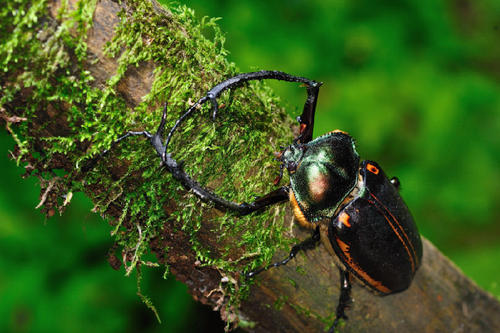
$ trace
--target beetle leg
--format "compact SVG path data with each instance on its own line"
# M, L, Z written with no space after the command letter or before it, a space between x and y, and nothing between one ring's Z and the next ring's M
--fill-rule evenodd
M249 81L254 80L271 79L292 82L298 82L306 84L308 88L308 97L306 101L306 105L310 104L313 110L315 107L317 98L317 91L321 83L302 77L292 75L279 71L269 71L264 70L256 72L244 73L235 76L217 85L208 92L207 96L210 100L212 104L212 117L215 119L218 109L216 98L225 90L238 87ZM314 109L313 111L312 116L314 116Z
M219 209L235 211L239 215L246 215L270 205L288 200L288 188L283 187L268 194L258 199L252 203L244 203L240 204L223 199L219 197L211 191L203 187L183 171L182 164L177 162L168 151L168 146L174 133L186 118L187 118L202 105L208 101L212 104L212 117L215 118L219 109L217 98L223 91L241 86L247 82L253 80L273 79L291 82L297 82L306 84L308 95L304 108L303 116L304 120L301 130L300 140L304 142L312 137L312 126L318 91L321 83L305 78L291 75L283 72L275 71L261 71L256 72L245 73L237 75L213 87L205 96L201 98L184 113L178 119L165 138L165 144L162 146L158 141L163 130L163 125L160 125L157 133L151 139L153 145L157 150L161 147L163 151L160 155L164 164L177 180L188 190L192 190L202 201L211 202Z
M223 91L241 86L247 82L253 80L258 80L271 79L292 82L304 83L307 88L307 96L302 115L298 118L300 123L300 131L299 140L303 143L311 142L312 136L315 110L318 97L319 89L322 83L302 77L292 75L279 71L269 71L263 70L256 72L243 73L230 78L218 84L209 91L205 96L200 99L183 114L177 121L167 136L165 143L165 147L167 147L173 134L180 124L194 111L201 105L210 100L212 107L212 118L215 119L219 108L217 99Z
M196 103L180 118L177 121L166 140L165 146L161 146L161 138L164 127L166 115L166 104L165 106L161 122L156 133L151 139L153 145L159 154L165 167L172 173L173 177L179 181L188 191L191 191L203 201L209 203L213 203L216 208L222 210L230 210L234 211L239 215L246 215L270 205L288 200L289 189L285 186L275 190L260 198L251 203L238 203L229 201L221 198L211 191L202 187L198 182L193 179L183 170L182 161L177 162L167 150L171 136L176 127L199 105L207 101L203 99Z
M268 206L290 200L289 199L289 192L290 190L288 186L283 186L265 195L257 198L254 202L250 203L243 203L239 205L244 207L245 211L239 214L242 215L246 215L251 213L262 209Z
M350 276L348 271L341 268L339 268L340 276L340 292L338 304L336 310L336 317L331 327L328 332L333 333L338 324L341 318L346 320L348 318L345 313L346 308L350 305L351 301L351 295L350 297L351 289Z
M147 131L130 131L113 141L109 148L103 151L99 154L99 158L105 155L117 144L123 140L131 136L144 136L150 139L154 136Z
M187 110L176 122L170 131L165 140L164 149L166 154L166 152L172 136L175 131L186 118L201 105L205 103L209 98L208 93L207 96L205 96L200 99ZM216 103L215 99L214 102Z
M298 244L294 245L291 250L287 258L256 270L245 274L247 278L253 277L262 272L268 270L272 268L281 266L286 264L292 259L296 256L299 251L303 251L315 248L319 242L321 238L320 239L320 234L319 227L317 227L311 237L308 238Z
M218 210L230 210L241 216L249 214L274 204L286 201L290 198L288 195L289 191L288 187L284 186L277 189L257 199L251 203L238 203L226 200L218 196L211 191L202 187L199 183L192 179L189 175L185 173L182 166L182 162L177 162L168 152L162 155L162 160L166 168L172 173L173 177L181 183L186 190L191 191L203 201L208 203L212 203Z
M312 140L314 121L315 111L319 92L319 88L321 85L321 83L316 83L307 86L307 98L304 107L302 115L299 117L297 119L300 124L300 130L298 140L302 143L307 143Z
M147 131L129 131L111 143L110 147L107 149L103 151L96 156L85 162L85 164L81 167L82 172L86 172L92 169L99 160L109 153L110 150L120 142L125 139L131 136L144 136L147 138L152 139L153 135Z

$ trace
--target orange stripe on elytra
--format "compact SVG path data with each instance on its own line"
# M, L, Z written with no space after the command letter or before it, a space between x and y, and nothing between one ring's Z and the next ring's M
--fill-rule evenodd
M371 192L370 194L384 209L392 218L395 223L397 224L398 228L401 232L406 240L406 243L403 239L400 234L396 229L389 219L386 214L382 214L389 224L398 237L405 248L409 257L411 265L412 272L415 272L415 262L417 259L416 253L414 248L403 228L401 226L399 222L394 216L380 200ZM411 252L408 246L409 244L411 248Z
M411 248L413 255L413 257L415 261L417 266L419 265L419 260L416 254L416 252L412 242L410 240L408 236L400 224L398 220L388 209L382 202L372 194L374 197L382 206L392 218L398 225L403 235L407 241L407 244L409 244Z
M351 226L350 222L349 222L351 217L345 212L343 211L339 216L338 218L341 223L347 227L350 228Z
M400 224L398 220L391 212L377 197L372 194L371 194L380 204L398 225L403 235L407 241L407 244L409 244L411 248L413 255L413 257L415 261L417 266L419 265L419 260L416 254L416 252L412 242L410 240L408 236Z
M376 175L379 173L379 169L372 164L368 163L366 167L368 171L369 171Z
M349 266L357 272L361 278L365 281L372 287L383 293L389 293L392 291L385 286L379 281L376 280L369 276L368 273L363 270L353 259L350 254L350 247L346 243L342 241L336 236L336 241L339 247L344 255L347 262Z

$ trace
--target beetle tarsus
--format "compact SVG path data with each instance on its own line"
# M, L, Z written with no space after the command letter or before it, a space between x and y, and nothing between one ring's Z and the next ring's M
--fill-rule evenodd
M216 99L216 95L212 94L214 93L209 92L206 96L210 101L212 105L212 120L215 120L216 118L217 113L219 109L218 103Z
M153 135L147 131L129 131L112 142L109 148L104 150L96 156L92 158L85 162L81 169L82 172L87 172L91 170L96 164L100 159L107 155L112 148L117 144L123 140L131 136L144 136L149 139L150 139L154 136Z

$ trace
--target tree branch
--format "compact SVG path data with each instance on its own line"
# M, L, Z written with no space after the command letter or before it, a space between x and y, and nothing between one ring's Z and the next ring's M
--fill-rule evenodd
M110 157L89 176L77 166L109 145L116 136L127 130L157 126L160 102L167 101L173 110L169 116L170 124L186 106L185 99L198 97L223 78L234 74L234 67L225 60L220 40L208 41L186 11L168 12L155 2L125 0L121 3L105 0L85 5L72 0L67 3L59 1L25 1L25 17L16 21L15 14L2 14L2 73L1 117L9 128L28 118L13 134L19 143L17 157L28 163L27 172L40 176L45 210L48 216L67 205L60 200L76 190L84 190L96 204L96 210L105 213L116 228L117 242L122 248L123 263L131 269L146 262L140 254L154 253L159 262L169 266L172 273L187 286L195 299L220 311L224 320L239 323L250 331L321 332L333 322L339 291L339 276L332 259L322 246L298 256L286 266L259 275L246 300L230 296L244 290L245 283L238 272L268 260L275 247L280 249L274 257L275 261L285 256L292 238L304 239L309 233L295 226L290 209L284 206L242 220L201 204L192 195L188 195L163 171L159 170L157 157L145 141L135 141ZM425 239L423 263L408 291L383 298L355 283L352 292L354 303L348 311L349 320L341 330L345 332L500 332L500 304L466 277ZM248 94L225 97L231 111L241 107L241 112L224 115L216 126L208 120L186 126L183 138L177 140L180 154L201 167L198 177L215 189L233 182L244 198L268 189L273 172L270 152L286 138L291 122L276 105L271 93L259 85L252 85ZM237 178L216 163L226 158L199 156L193 151L220 149L224 144L210 146L200 138L199 144L189 141L193 129L209 137L215 142L237 141L244 132L264 134L252 136L253 147L247 137L227 157L231 163L251 159ZM227 232L220 223L245 223L229 227L236 232L224 238ZM120 257L113 253L109 260L115 268L120 266ZM254 245L253 234L270 231ZM54 169L65 169L67 177L55 177ZM191 222L200 211L201 225ZM128 196L139 192L138 198L129 201ZM256 111L263 108L268 110L256 116Z

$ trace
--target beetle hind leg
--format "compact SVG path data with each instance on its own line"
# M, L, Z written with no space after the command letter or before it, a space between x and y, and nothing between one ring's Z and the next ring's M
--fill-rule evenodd
M351 294L351 289L350 276L349 272L339 267L340 279L340 293L338 303L336 310L336 317L333 323L328 332L329 333L334 333L336 328L341 320L347 320L348 318L346 314L345 315L345 310L348 308L352 301L350 294Z

